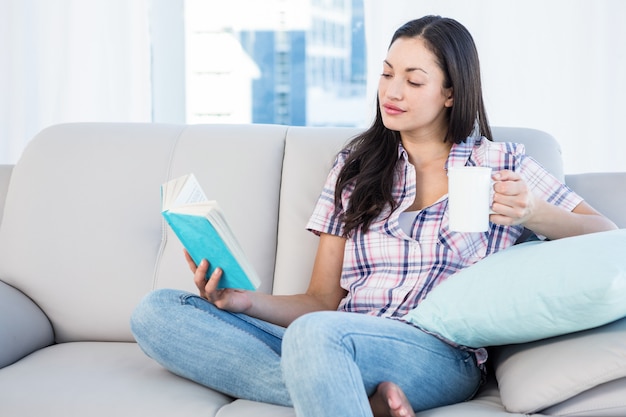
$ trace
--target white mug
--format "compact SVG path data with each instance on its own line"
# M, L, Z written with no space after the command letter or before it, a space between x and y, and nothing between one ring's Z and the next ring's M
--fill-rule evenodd
M449 227L451 231L466 232L483 232L489 230L489 219L490 209L493 192L492 171L491 167L464 166L448 167L448 195Z

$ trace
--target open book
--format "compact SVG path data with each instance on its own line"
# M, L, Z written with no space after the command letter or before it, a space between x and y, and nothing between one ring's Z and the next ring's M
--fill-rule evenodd
M164 183L161 188L162 206L162 215L195 262L199 264L202 259L207 259L210 263L207 279L217 266L224 270L218 288L234 288L252 290L258 289L261 281L251 265L246 258L244 253L228 224L216 201L208 200L194 175L189 174Z

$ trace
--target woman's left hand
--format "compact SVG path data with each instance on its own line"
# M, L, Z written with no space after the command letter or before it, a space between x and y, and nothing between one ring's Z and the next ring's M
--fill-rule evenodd
M494 173L492 177L494 181L494 196L493 198L492 211L496 213L490 215L490 221L497 224L509 226L523 224L533 215L536 203L535 198L527 184L518 173L508 170L504 170Z

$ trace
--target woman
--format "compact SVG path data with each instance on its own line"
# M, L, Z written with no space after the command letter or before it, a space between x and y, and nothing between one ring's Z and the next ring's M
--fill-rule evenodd
M421 330L401 319L439 283L482 258L515 243L525 228L550 239L616 228L610 222L523 153L523 148L514 144L493 144L482 98L479 63L473 39L464 27L452 19L429 16L406 23L394 34L383 66L378 91L378 106L374 124L339 153L307 228L319 235L319 244L309 286L305 294L282 296L228 289L216 289L222 272L219 268L206 281L207 259L197 265L187 256L200 296L173 290L158 290L146 296L133 315L132 328L139 345L150 356L175 373L235 397L294 406L298 416L411 416L416 411L471 399L482 381L486 350L457 346ZM494 197L488 233L451 233L447 223L447 167L456 164L494 167Z

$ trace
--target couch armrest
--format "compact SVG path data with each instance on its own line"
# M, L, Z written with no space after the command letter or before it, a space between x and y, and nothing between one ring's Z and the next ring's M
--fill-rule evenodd
M47 317L34 302L21 292L0 280L0 368L4 367L41 348L51 345L54 341L53 329Z
M12 171L13 165L0 165L0 222L1 224L4 208L4 206L8 189L10 179Z
M581 196L592 206L613 221L619 228L626 228L626 172L602 172L599 173L570 174L565 176L565 181L568 186Z

